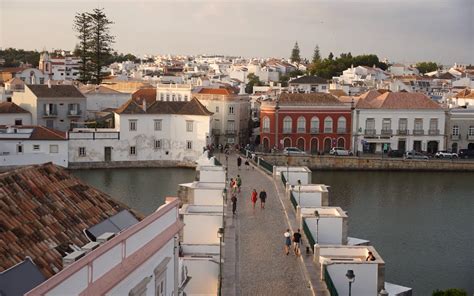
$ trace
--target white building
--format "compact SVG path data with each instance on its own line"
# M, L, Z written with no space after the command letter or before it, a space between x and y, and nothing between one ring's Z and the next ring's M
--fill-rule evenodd
M404 64L397 63L390 66L387 71L392 75L395 76L400 76L415 75L419 75L419 70L414 67L404 65Z
M337 77L333 77L333 82L340 84L352 84L356 82L361 82L365 83L368 87L376 87L380 82L388 77L387 73L379 68L375 67L359 66L355 67L351 66L351 68L344 70L342 75Z
M50 162L63 167L68 167L68 142L65 133L40 126L5 126L0 128L0 166L14 166L38 164Z
M31 125L31 113L12 102L0 102L0 126L12 126Z
M69 56L63 57L57 57L51 58L47 52L43 52L40 57L39 65L39 69L49 76L52 80L75 80L79 78L80 58L76 57Z
M357 152L372 153L382 153L382 151L394 150L409 151L413 150L434 153L445 148L445 132L446 112L441 106L423 94L419 93L395 92L387 92L380 94L376 91L372 91L360 97L357 103L353 120L353 146Z
M156 101L187 101L191 100L192 96L192 86L189 84L158 84L156 88Z
M86 109L88 113L92 113L99 112L103 110L108 108L115 109L122 105L130 99L130 93L123 93L107 87L100 85L85 85L78 88L86 98Z
M69 154L70 162L76 163L93 162L127 162L156 161L162 164L177 165L193 165L202 153L203 147L206 147L209 134L211 114L198 100L194 99L187 102L170 102L156 101L147 108L145 100L143 106L138 105L134 100L130 100L115 111L115 129L77 129L69 134Z
M314 207L329 206L329 201L328 186L323 184L311 184L301 185L297 185L289 189L288 194L291 199L291 195L292 195L297 204L302 208L309 207Z
M348 244L348 215L339 207L304 207L299 209L298 219L300 219L300 229L308 230L313 244L326 245L344 245ZM315 215L317 211L318 216Z
M302 76L289 81L289 89L288 87L289 92L304 93L312 93L316 92L329 93L329 82L325 79L320 77L314 76Z

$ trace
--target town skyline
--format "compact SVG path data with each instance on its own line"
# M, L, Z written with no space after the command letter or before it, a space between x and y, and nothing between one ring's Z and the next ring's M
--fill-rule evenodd
M81 1L74 3L47 1L30 2L22 1L13 3L1 1L0 47L44 50L60 49L72 50L77 42L72 26L74 14L98 7L103 7L114 24L110 30L116 37L115 51L139 55L171 54L180 55L216 54L250 57L279 57L288 58L295 41L299 43L302 57L310 59L315 46L319 45L323 58L331 52L336 56L344 52L350 52L354 55L372 53L395 62L410 63L421 61L434 61L444 65L456 63L465 64L474 64L474 45L472 41L473 29L472 21L473 4L466 0L446 1L403 1L403 5L388 0L381 3L369 0L357 1L318 1L314 3L303 1L292 3L284 1L272 3L271 19L268 15L269 1L256 4L244 1L218 3L206 1L188 1L151 3L147 1L136 2L133 6L131 1ZM25 17L44 26L30 26L21 31L7 29L20 26ZM56 27L61 29L46 37L37 38L46 34ZM52 11L57 12L55 18L45 17ZM354 33L363 29L365 38ZM133 16L141 16L136 23ZM373 25L382 22L383 26Z

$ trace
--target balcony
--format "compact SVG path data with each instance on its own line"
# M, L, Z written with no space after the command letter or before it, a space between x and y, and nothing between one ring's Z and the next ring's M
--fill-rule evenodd
M374 129L365 129L364 134L367 136L375 136L376 134L376 130Z
M418 136L423 135L425 134L423 129L414 129L413 131L413 135Z
M467 135L467 140L474 140L474 135Z
M382 129L381 131L381 135L384 136L392 136L393 132L392 129Z
M232 129L228 130L226 130L226 134L229 135L235 135L236 133L236 131Z
M297 133L305 133L306 131L306 129L304 128L297 128Z
M458 134L456 135L452 134L451 137L452 140L460 140L460 135Z
M338 134L343 134L347 133L347 129L345 128L338 128L337 131Z
M319 134L320 132L319 133L319 128L311 128L310 131L311 134Z
M270 128L263 128L262 131L264 133L270 133Z
M291 128L283 128L283 134L291 134L292 132Z
M440 133L439 129L429 129L428 131L428 135L433 136L438 136Z
M82 111L81 110L77 110L71 109L73 110L68 110L67 116L72 117L80 116L82 115Z
M398 135L408 135L409 133L407 129L398 129L397 132Z
M211 133L212 131L212 135L220 135L220 129L212 129Z
M43 116L44 117L53 118L51 117L56 117L58 116L58 112L56 111L44 111Z
M333 133L333 129L331 128L324 128L324 133Z

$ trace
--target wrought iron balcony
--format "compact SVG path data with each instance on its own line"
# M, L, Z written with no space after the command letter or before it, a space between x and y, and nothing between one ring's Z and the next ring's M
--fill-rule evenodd
M337 133L339 134L343 134L347 133L347 129L345 128L337 128Z
M413 131L413 135L418 135L416 136L422 135L426 134L425 133L423 129L414 129Z
M283 128L283 134L291 134L292 132L291 128Z
M229 135L235 135L236 134L236 130L230 129L232 130L226 130L226 134Z
M270 133L270 128L262 128L262 132L266 133Z
M68 111L67 115L71 117L77 116L81 116L82 115L82 111L80 110L68 110Z
M319 133L319 128L311 128L310 131L311 134L319 134L320 132Z
M43 116L44 117L56 117L58 116L58 112L56 111L44 111Z
M212 134L215 135L220 135L221 132L220 129L212 129Z
M452 140L460 140L460 135L458 134L456 135L452 134L451 137Z
M381 135L384 136L391 136L393 133L392 129L382 129L381 131Z
M374 129L365 129L364 134L367 136L375 136L376 134L376 130Z
M324 128L324 133L333 133L333 129L331 128Z
M306 131L306 129L304 128L297 128L297 133L305 133Z
M440 134L440 133L439 129L429 129L428 132L428 134L432 136L436 136Z
M407 129L398 129L397 132L398 135L408 135L409 133Z

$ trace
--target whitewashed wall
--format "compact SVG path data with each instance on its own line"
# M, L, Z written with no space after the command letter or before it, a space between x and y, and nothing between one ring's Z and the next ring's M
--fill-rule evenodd
M186 286L184 292L188 295L217 295L218 291L218 282L219 268L218 261L212 261L209 259L202 259L184 258L183 263L188 269L189 274L192 278Z
M371 295L376 296L378 292L377 290L378 266L377 264L343 264L337 263L339 264L332 264L327 266L327 269L336 288L339 295L348 295L349 292L348 281L345 275L348 270L353 270L356 277L355 281L352 285L352 296L367 296Z
M204 213L200 214L183 214L183 221L185 224L183 231L183 244L219 244L219 239L217 235L217 232L220 227L222 227L222 214L209 214Z
M322 216L319 220L318 224L315 217L309 217L303 218L312 234L312 235L316 242L317 233L318 235L318 243L321 245L338 245L342 244L347 243L347 236L343 237L344 231L343 232L344 222L342 217L328 217Z
M197 205L218 205L222 206L223 204L223 190L221 189L213 189L199 188L195 188L193 189L194 199L194 204Z
M15 120L20 120L22 121L22 125L31 125L32 123L32 117L30 113L4 113L0 114L0 125L4 125L11 126L15 125Z
M91 92L84 94L86 97L86 105L87 111L95 112L103 110L107 108L118 108L130 99L130 94L126 93L106 93L108 94L100 93Z
M10 166L25 165L40 164L48 162L52 162L57 165L64 167L68 167L68 141L33 141L20 139L16 140L0 140L0 155L0 166ZM50 145L58 145L58 153L50 153ZM17 153L17 145L23 145L23 153ZM33 145L40 145L40 150L33 150Z

